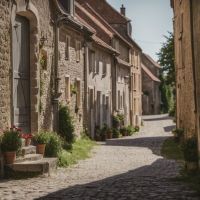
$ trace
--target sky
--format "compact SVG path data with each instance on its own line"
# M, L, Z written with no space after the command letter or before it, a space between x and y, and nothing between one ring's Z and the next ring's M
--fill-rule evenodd
M156 53L159 52L163 42L165 42L164 35L168 35L168 31L172 32L173 30L172 20L173 16L173 12L170 6L170 0L107 0L113 7L119 10L122 4L126 7L126 15L132 22L133 31L132 36L135 41L142 47L144 53L148 54L157 61L158 59Z

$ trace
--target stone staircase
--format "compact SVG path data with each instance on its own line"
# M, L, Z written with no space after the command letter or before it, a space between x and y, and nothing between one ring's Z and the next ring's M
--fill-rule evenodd
M20 153L21 156L17 158L15 163L10 165L6 165L6 167L16 173L18 172L29 173L49 174L50 176L50 173L56 170L57 166L57 158L44 158L42 154L37 154L36 151L36 147L31 145L26 147L22 147L22 149Z

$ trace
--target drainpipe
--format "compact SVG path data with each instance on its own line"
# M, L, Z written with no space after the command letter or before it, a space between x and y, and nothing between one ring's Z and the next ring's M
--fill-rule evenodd
M198 103L197 87L196 70L196 64L194 52L194 31L193 16L194 12L193 14L193 0L190 0L190 16L191 32L191 38L192 54L192 62L193 72L194 86L194 90L195 106L195 113L196 119L195 117L196 121L196 127L195 127L198 141L198 145L199 159L200 157L200 129L199 131L200 126L199 122L200 122L199 112ZM200 158L199 160L199 167L200 165Z

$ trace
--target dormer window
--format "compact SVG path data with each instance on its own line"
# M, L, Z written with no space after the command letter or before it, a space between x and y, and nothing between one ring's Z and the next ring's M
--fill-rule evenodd
M71 15L74 15L74 0L58 0L60 6L63 11L63 12L67 13Z

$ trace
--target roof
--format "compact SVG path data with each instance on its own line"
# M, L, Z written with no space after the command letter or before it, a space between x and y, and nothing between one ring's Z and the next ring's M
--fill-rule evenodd
M144 53L143 55L156 67L160 69L161 67L152 57L147 54Z
M143 63L141 66L143 70L153 81L158 82L162 82L147 68Z
M113 52L114 53L119 54L119 52L106 43L98 37L95 35L93 35L92 38L94 42L95 42L102 47L103 47Z
M128 67L132 67L132 64L129 63L123 60L118 57L116 59L118 63L124 66Z

